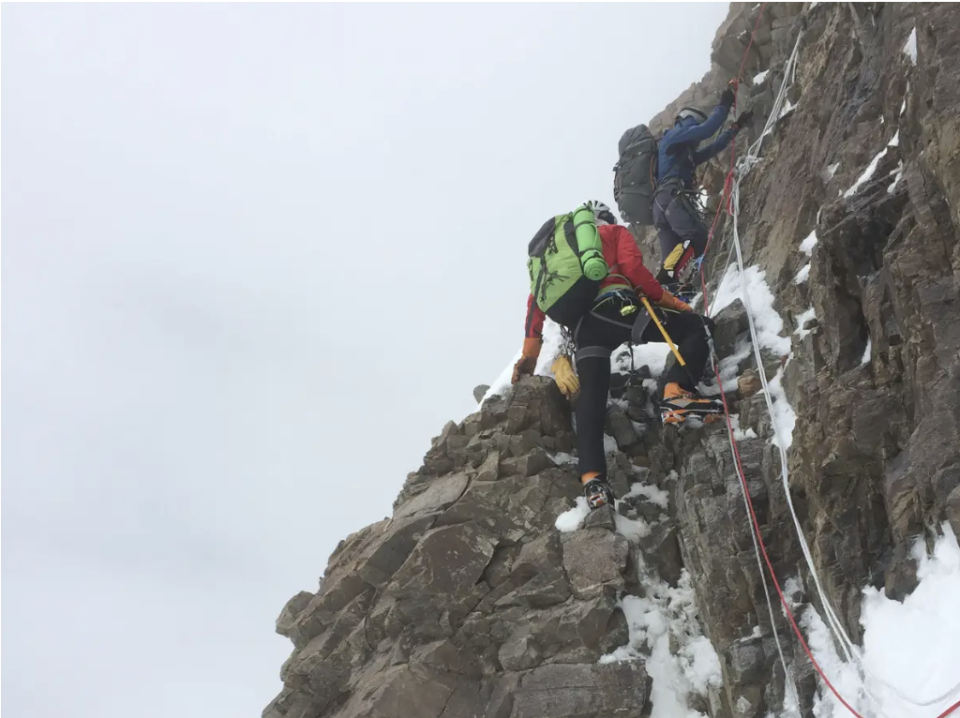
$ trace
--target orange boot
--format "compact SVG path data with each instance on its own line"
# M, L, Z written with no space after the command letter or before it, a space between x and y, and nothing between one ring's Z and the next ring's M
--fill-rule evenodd
M701 397L684 389L678 383L672 382L665 385L663 398L661 402L661 418L665 425L683 423L688 417L693 416L706 423L712 422L720 419L724 411L722 403L718 401Z

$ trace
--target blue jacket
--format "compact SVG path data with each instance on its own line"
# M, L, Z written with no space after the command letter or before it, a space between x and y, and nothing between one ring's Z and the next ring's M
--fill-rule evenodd
M698 148L699 143L712 135L721 127L729 112L728 108L718 105L707 119L700 124L693 116L686 118L665 133L659 143L658 166L658 184L672 176L679 177L685 188L694 189L694 170L696 166L705 162L717 155L728 145L738 131L731 126L708 145L702 148Z

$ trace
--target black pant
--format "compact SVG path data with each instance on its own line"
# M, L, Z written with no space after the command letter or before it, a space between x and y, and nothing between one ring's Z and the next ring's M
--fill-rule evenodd
M575 331L576 364L580 385L580 393L576 409L579 467L581 474L593 471L606 475L606 465L603 438L611 371L610 357L614 349L630 340L634 317L641 321L647 318L645 309L640 305L638 311L625 317L620 313L623 307L630 304L639 305L635 298L624 294L605 301L585 316ZM701 379L710 352L704 325L713 331L714 325L711 319L696 314L658 311L658 317L685 360L686 368L675 363L667 373L665 381L678 383L686 390L693 391ZM653 321L649 321L641 336L641 343L665 341Z
M709 232L699 211L689 197L676 184L661 189L655 197L653 209L654 224L658 232L661 248L661 270L673 279L692 258L702 256L705 250Z

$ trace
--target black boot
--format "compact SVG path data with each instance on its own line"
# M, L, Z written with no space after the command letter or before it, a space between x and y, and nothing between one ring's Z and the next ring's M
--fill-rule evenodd
M601 476L590 480L583 487L584 493L588 506L592 509L596 509L606 505L613 505L615 498L611 488L604 477Z

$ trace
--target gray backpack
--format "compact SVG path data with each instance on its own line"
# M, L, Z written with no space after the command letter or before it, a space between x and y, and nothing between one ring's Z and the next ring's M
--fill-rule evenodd
M636 225L653 225L652 205L655 193L658 149L657 142L647 126L641 124L626 131L621 138L619 144L619 160L614 169L614 197L624 221Z

